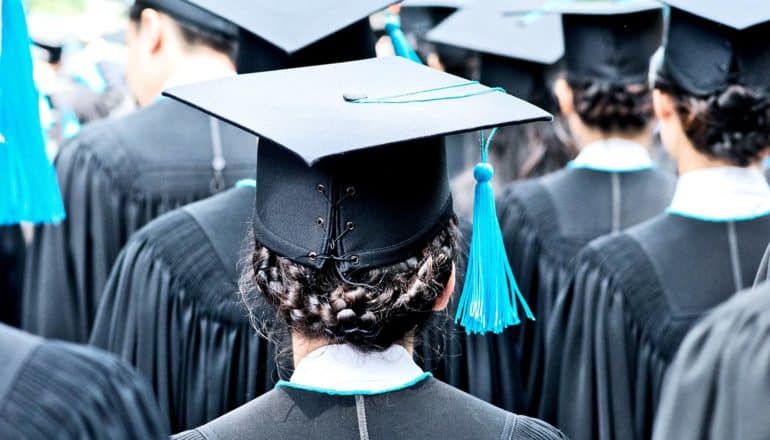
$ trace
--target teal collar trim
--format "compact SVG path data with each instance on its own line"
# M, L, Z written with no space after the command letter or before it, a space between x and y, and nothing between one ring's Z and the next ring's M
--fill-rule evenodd
M695 215L688 213L675 210L669 207L666 211L669 214L676 215L682 217L703 221L708 222L720 223L733 222L748 221L758 219L770 215L770 210L752 215L722 218L717 218Z
M237 181L235 185L236 188L256 188L256 180L254 179L243 179L238 181Z
M359 395L368 396L384 394L398 391L406 389L416 385L421 382L433 376L430 372L425 372L413 380L412 380L402 385L386 389L374 391L368 390L356 390L344 391L301 385L287 381L281 380L275 385L275 388L290 388L299 390L319 393L337 396L352 396Z
M605 167L595 166L587 164L577 164L573 161L569 161L567 165L568 168L573 169L585 169L602 172L618 173L629 172L636 172L650 170L655 168L655 166L651 165L632 167L622 168L624 167Z

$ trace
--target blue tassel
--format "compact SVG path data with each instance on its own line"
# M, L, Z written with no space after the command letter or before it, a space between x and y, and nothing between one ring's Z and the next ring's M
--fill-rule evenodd
M477 181L475 189L471 246L468 259L466 276L455 319L469 333L483 334L488 332L499 333L506 327L520 323L516 302L520 303L528 319L535 319L516 282L506 254L502 235L496 213L494 193L491 181L494 174L493 168L487 161L487 154L491 140L495 133L495 128L485 142L481 131L481 162L474 167L474 176Z
M396 55L421 64L422 62L417 54L411 46L401 28L400 19L397 15L386 13L385 18L385 30L390 38Z
M30 43L22 0L2 0L2 48L0 52L0 225L13 224L23 221L36 223L60 221L66 216L57 183L55 170L46 155L40 114L38 93L33 82Z

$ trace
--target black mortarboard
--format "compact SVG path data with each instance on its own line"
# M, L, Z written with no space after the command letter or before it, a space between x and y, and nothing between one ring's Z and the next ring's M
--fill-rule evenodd
M602 81L616 84L639 83L646 82L651 57L660 45L662 34L662 12L659 4L650 0L604 1L585 0L550 4L546 12L561 13L564 31L565 61L567 79L574 81Z
M190 1L184 0L141 0L141 3L146 6L168 14L176 20L194 25L210 31L230 37L236 37L238 30L236 26L226 19L199 6Z
M368 21L368 15L385 8L399 0L338 0L333 3L292 0L273 0L254 3L243 0L188 0L234 23L242 29L240 53L238 59L239 71L252 72L362 59L374 56L374 39Z
M562 57L564 50L560 17L556 15L533 14L529 15L523 12L515 15L510 13L510 8L517 5L510 2L484 1L458 11L428 33L427 40L438 44L449 45L481 53L480 81L484 83L503 87L511 94L527 99L532 96L534 91L545 86L545 73L547 66L553 65ZM542 2L529 2L529 6L536 7ZM517 4L522 7L527 5Z
M706 96L720 92L732 83L763 89L770 89L770 2L754 0L666 0L671 7L664 45L664 52L656 68L658 74L668 79L675 87L697 96Z
M526 102L478 84L396 57L388 57L338 64L253 74L171 89L166 94L260 136L254 232L256 239L272 250L296 262L319 269L328 258L339 260L344 268L376 267L398 262L415 254L447 221L452 211L443 144L443 135L496 126L550 119L550 114ZM346 94L368 95L368 102L350 102L342 97ZM423 93L391 99L386 97L419 91ZM443 99L463 95L463 99ZM465 86L446 89L459 83Z

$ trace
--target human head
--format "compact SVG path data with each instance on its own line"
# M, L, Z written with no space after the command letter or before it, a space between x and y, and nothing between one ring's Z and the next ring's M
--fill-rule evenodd
M427 242L421 251L401 262L381 267L362 270L343 275L332 261L319 269L304 266L276 254L258 242L253 242L253 250L244 270L242 281L242 300L252 316L261 316L263 304L268 304L276 311L278 323L288 329L293 336L333 344L349 344L363 351L383 350L395 343L409 344L415 330L423 326L434 311L445 310L454 286L454 262L456 253L458 230L455 219L451 219L437 235Z
M129 25L127 31L128 58L127 63L127 79L130 87L140 105L146 105L152 102L160 93L164 85L182 60L193 55L200 55L217 58L224 62L232 62L237 52L236 28L220 19L200 9L194 10L197 17L207 15L216 26L207 27L193 21L178 17L172 12L166 12L146 0L136 0L129 11ZM186 8L198 8L187 3Z
M759 10L746 22L738 22L728 11L708 9L718 6L680 1L671 10L664 46L655 55L651 68L651 82L654 88L654 107L660 126L661 137L670 154L678 162L681 173L692 167L718 165L747 166L758 162L768 151L770 143L770 83L767 79L767 67L770 63L770 45L765 37L769 24L766 18L770 13L770 8ZM697 63L690 60L690 53L703 53ZM741 10L744 6L737 4L735 8ZM717 17L725 23L713 21Z

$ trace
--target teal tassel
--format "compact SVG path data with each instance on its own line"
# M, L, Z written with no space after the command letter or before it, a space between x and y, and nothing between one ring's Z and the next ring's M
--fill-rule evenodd
M40 119L39 97L33 81L30 43L22 0L2 0L2 48L0 52L0 225L13 224L23 221L36 223L61 221L65 215L54 168L46 156L42 125Z
M417 54L411 46L401 28L400 19L397 15L386 13L385 20L385 30L390 38L396 55L421 64L422 62Z
M474 167L474 176L477 181L475 189L471 246L468 259L466 276L455 319L469 333L483 334L488 332L499 333L506 327L520 323L516 302L520 303L528 319L535 320L534 316L519 289L508 261L500 228L496 213L494 193L491 181L494 174L493 168L487 161L488 151L491 140L495 133L495 128L485 142L481 131L481 162Z

